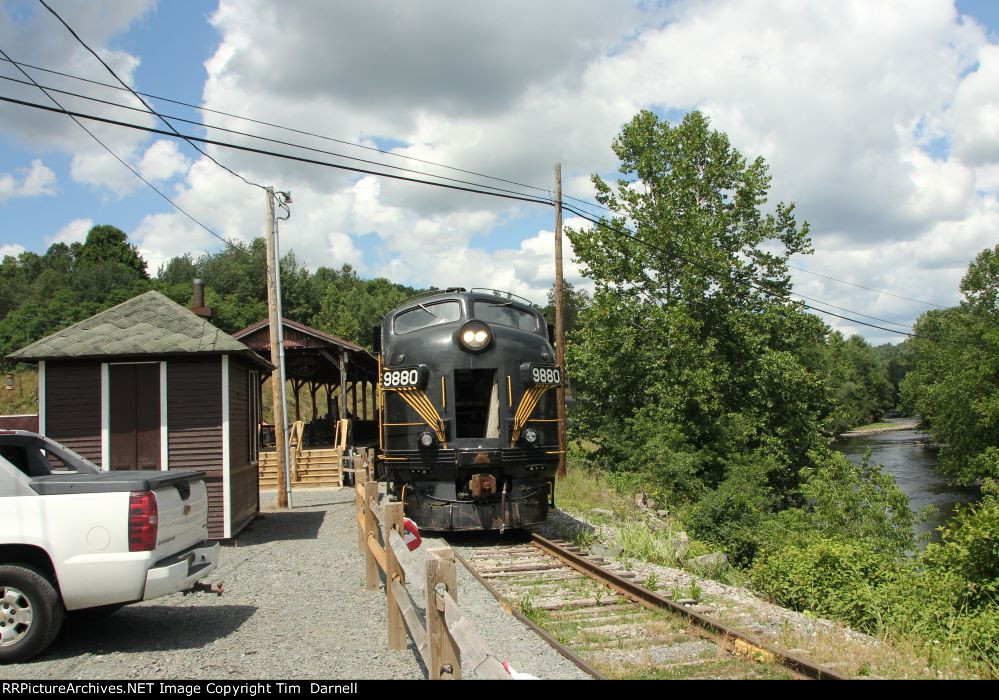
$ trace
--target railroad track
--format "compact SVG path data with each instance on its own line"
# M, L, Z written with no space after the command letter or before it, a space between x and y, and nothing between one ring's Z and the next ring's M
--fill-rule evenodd
M695 679L760 679L792 678L842 679L837 672L811 663L693 611L634 582L635 575L600 558L589 556L568 542L550 540L529 532L520 540L505 539L502 544L480 545L458 554L459 560L506 608L532 626L558 650L596 678Z

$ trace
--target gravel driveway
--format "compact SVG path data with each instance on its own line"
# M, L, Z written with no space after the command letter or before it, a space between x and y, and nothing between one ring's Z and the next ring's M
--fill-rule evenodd
M300 679L323 678L356 679L424 679L428 675L412 645L405 652L386 649L386 605L383 591L363 590L363 559L357 551L352 489L296 493L294 511L265 513L242 532L236 543L222 548L219 566L210 581L224 580L226 592L222 597L205 594L186 596L176 595L130 606L103 620L92 622L69 619L49 651L29 662L0 667L0 679ZM587 677L506 612L459 565L459 600L495 654L521 671L547 678L583 678Z

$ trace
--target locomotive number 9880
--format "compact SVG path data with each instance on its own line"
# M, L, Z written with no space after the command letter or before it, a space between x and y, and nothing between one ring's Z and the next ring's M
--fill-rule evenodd
M555 388L563 384L563 370L555 364L547 323L530 303L503 292L455 288L411 301L386 314L376 332L375 343L380 362L379 463L387 480L389 495L404 502L406 514L422 528L434 530L488 530L520 527L544 521L554 498L554 475L560 456Z

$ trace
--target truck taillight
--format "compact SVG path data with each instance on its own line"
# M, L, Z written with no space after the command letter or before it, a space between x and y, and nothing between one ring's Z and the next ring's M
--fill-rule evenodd
M158 529L158 513L155 495L150 491L137 491L130 494L128 528L129 551L155 551Z

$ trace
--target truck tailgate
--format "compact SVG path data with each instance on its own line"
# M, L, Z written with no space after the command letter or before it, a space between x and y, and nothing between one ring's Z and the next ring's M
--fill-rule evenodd
M165 557L206 540L208 536L207 526L208 506L207 490L203 478L198 480L177 482L160 486L154 490L157 502L158 518L158 529L155 553L158 558Z

